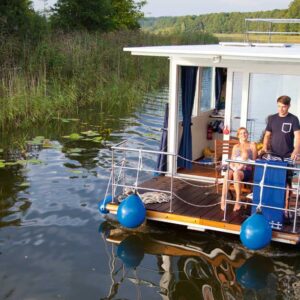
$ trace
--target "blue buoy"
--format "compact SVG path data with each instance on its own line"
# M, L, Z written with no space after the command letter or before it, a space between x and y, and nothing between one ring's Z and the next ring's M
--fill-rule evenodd
M243 245L249 249L254 250L262 249L270 243L272 236L272 230L270 225L267 219L260 213L255 213L255 214L246 219L243 223L241 227L240 236L241 242L242 240Z
M146 214L146 210L144 205L142 201L139 196L135 194L130 194L119 206L117 212L117 218L120 223L125 227L130 228L135 228L142 224L144 222Z
M104 235L106 238L110 236L111 229L115 228L109 223L110 222L105 221L101 223L98 228L98 232Z
M269 275L274 272L273 263L271 259L267 257L259 256L255 255L249 259L240 267L236 271L237 281L245 288L257 290L263 289L267 286Z
M132 235L124 239L119 245L117 251L117 255L122 261L126 267L131 268L135 268L139 265L142 260L144 256L144 249L142 241L138 236Z
M110 212L106 209L106 205L111 202L112 202L113 197L111 196L113 195L108 195L104 198L106 199L101 200L98 204L98 208L100 212L100 213L105 214L109 213Z

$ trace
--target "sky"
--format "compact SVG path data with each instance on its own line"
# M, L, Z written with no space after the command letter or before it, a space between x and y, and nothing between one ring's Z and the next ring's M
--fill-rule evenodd
M292 0L213 0L209 1L199 0L147 0L148 3L142 9L146 17L170 16L191 15L197 15L218 12L246 12L279 9L287 9ZM34 8L37 10L43 10L45 2L48 6L52 6L57 0L32 0Z

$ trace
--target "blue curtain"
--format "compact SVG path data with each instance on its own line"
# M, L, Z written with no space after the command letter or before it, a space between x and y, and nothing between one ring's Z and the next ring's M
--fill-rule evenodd
M168 122L169 108L168 103L166 103L165 110L164 121L162 131L163 129L160 144L160 149L158 150L166 152L167 150L167 146L168 128ZM166 171L167 169L167 155L161 154L159 154L158 157L156 170L161 171Z
M192 147L191 122L191 118L194 101L195 91L196 85L197 67L193 67L181 66L181 78L182 100L182 108L183 124L182 122L183 129L179 152L178 154L182 157L192 161ZM184 159L178 158L178 167L181 167L191 169L192 167L192 163Z
M222 68L216 68L215 81L215 107L216 109L220 109L220 104L222 88L223 78L223 72Z

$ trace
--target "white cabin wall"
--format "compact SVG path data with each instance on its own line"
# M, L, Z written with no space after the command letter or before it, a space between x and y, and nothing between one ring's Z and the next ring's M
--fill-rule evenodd
M193 160L195 160L201 157L204 148L210 146L210 142L206 139L207 135L207 125L209 122L209 116L212 112L213 111L208 111L202 113L198 116L192 118L192 124L193 124L191 129L192 131L192 154Z

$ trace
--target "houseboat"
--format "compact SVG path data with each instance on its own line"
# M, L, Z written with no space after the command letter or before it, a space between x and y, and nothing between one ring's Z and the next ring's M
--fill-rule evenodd
M102 202L102 212L121 215L119 211L126 193L135 192L144 202L146 219L161 222L178 224L193 230L203 231L210 230L240 235L245 220L256 213L258 207L272 228L270 240L297 245L300 240L299 207L298 201L299 195L300 172L297 164L273 164L262 160L243 162L253 165L255 170L259 170L258 180L249 183L254 194L247 194L242 201L243 207L238 213L233 211L234 201L229 190L226 194L226 203L224 211L220 209L221 187L225 173L217 168L229 162L231 146L236 140L236 132L239 127L246 127L249 132L249 139L258 143L263 135L267 117L277 112L276 99L282 95L289 95L292 100L290 110L295 116L300 116L300 45L283 43L255 43L247 40L241 43L221 43L212 45L164 46L123 48L133 55L166 57L169 61L169 98L162 135L160 149L147 149L130 147L126 140L112 147L112 171L105 198ZM287 169L294 174L288 209L284 208L285 183ZM256 21L282 24L282 20L260 19ZM157 167L153 168L149 162L154 156L158 157ZM268 181L268 176L280 178L279 182ZM281 204L274 205L274 198L281 198ZM291 222L285 222L284 213L288 213ZM283 20L285 23L300 22L300 20ZM142 209L136 214L143 215Z

